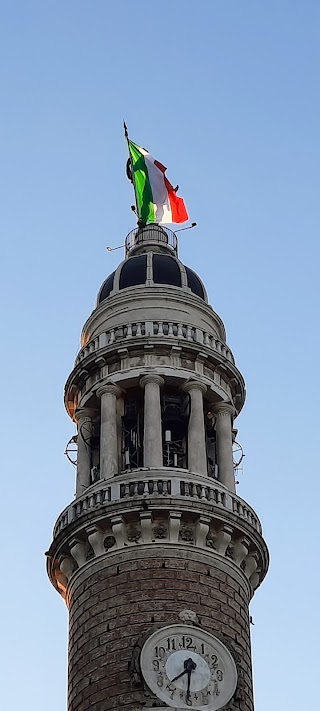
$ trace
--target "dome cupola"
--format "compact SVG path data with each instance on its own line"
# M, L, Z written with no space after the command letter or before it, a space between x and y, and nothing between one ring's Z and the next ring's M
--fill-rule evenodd
M138 286L150 287L156 285L167 285L183 289L194 294L206 302L208 301L206 292L203 283L197 274L178 259L177 237L171 230L163 228L159 225L149 225L145 227L136 229L129 233L125 242L126 258L113 273L109 275L100 288L97 300L97 306L112 294L127 288Z

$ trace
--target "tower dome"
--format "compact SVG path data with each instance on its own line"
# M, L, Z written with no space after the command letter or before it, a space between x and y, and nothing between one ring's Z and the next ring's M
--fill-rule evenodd
M200 278L193 270L186 266L174 255L164 253L154 252L149 250L134 256L130 256L121 263L117 269L113 273L109 275L100 288L97 300L98 305L115 292L132 287L141 286L148 287L154 285L174 286L190 292L207 302L207 295L203 284Z

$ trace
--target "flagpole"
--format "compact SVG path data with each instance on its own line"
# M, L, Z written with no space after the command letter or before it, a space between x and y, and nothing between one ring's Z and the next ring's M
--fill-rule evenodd
M135 206L136 210L135 210L138 221L138 226L141 226L139 225L140 217L138 211L138 204L134 175L133 163L130 151L128 130L125 121L123 121L124 130L124 134L127 142L131 172L131 181L133 185L135 201Z

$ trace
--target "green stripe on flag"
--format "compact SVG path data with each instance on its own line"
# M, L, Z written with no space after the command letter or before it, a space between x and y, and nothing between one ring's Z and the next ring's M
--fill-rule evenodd
M153 202L153 197L148 171L143 154L141 153L136 144L129 140L129 148L132 165L132 178L134 182L135 191L137 203L138 217L145 223L150 223L155 222L155 212Z

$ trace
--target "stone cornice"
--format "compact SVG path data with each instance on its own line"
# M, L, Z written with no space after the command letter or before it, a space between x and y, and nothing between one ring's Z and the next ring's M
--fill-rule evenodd
M48 552L48 574L53 584L64 594L68 583L76 572L86 566L91 566L95 559L104 559L114 554L134 548L153 548L155 556L159 547L173 547L174 551L194 550L201 551L207 555L213 566L217 556L246 577L251 586L252 594L264 578L268 568L268 551L260 534L250 526L244 524L226 510L222 514L216 507L204 507L203 511L189 503L183 508L175 498L169 498L159 501L159 496L148 499L147 509L142 508L136 500L131 508L126 509L123 502L118 502L107 515L104 506L95 509L92 517L87 513L78 520L77 524L68 526L64 531L52 544Z
M172 351L173 346L179 347L179 357L182 358L185 352L188 358L188 353L194 353L197 360L197 355L206 356L206 367L211 368L213 374L218 367L223 367L223 373L222 377L236 390L238 401L236 404L236 413L238 414L242 408L245 398L245 386L243 378L240 372L233 363L222 358L220 354L206 347L202 344L187 341L171 340L167 337L161 338L156 337L154 340L149 338L147 340L135 338L124 342L120 341L117 350L114 343L88 355L84 361L75 366L68 379L65 388L65 406L69 413L69 408L68 404L69 400L74 402L75 391L79 390L83 385L87 378L91 376L94 372L101 371L107 361L108 357L114 357L114 352L119 352L119 348L125 344L126 348L124 352L126 357L130 357L131 348L136 354L137 348L142 352L146 352L144 346L148 343L149 348L152 348L152 352L157 356L157 349L167 350L169 355L173 353L173 357L176 357L176 351ZM186 370L186 379L194 377L194 370ZM119 372L121 367L119 364L119 371L114 371L113 380L115 374ZM209 385L210 379L206 378ZM172 367L176 368L174 362ZM211 380L213 385L215 380Z

